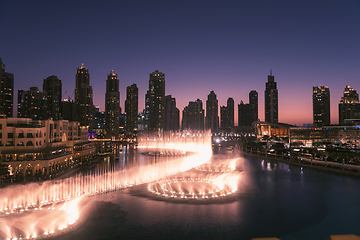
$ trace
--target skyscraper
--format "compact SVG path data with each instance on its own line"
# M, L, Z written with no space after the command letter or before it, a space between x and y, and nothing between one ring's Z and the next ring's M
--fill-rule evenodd
M112 70L108 75L106 82L105 105L105 127L106 135L111 136L116 136L116 138L119 134L119 128L120 106L120 100L119 83L118 74L115 74L114 70Z
M227 101L227 128L230 130L234 128L234 99L232 98L228 98Z
M342 97L341 98L339 105L339 123L340 125L344 125L344 120L347 119L360 119L360 108L359 97L358 93L354 89L347 85L345 88L344 92L344 96Z
M117 73L116 75L114 70L111 70L106 81L105 105L105 127L106 135L111 136L118 136L119 134L119 129L120 107L120 102L119 79Z
M275 81L274 80L274 76L272 76L272 72L270 69L270 74L268 77L268 82L266 83L265 98L265 122L277 123L278 121L278 94L277 85Z
M47 96L46 92L40 92L38 88L39 87L30 87L30 89L26 91L20 90L18 92L18 111L17 115L18 117L27 118L31 118L34 120L43 120L48 119L47 100Z
M249 94L249 102L250 103L246 104L242 101L241 102L238 106L238 126L242 127L247 126L251 126L252 122L257 121L258 119L258 93L254 90L252 90Z
M176 106L176 101L171 95L167 95L165 98L165 131L174 131L179 130L180 123L179 122L179 116L180 118L179 110Z
M148 95L149 103L149 108L148 131L161 131L164 129L165 117L164 111L165 103L165 74L156 70L150 74L149 87Z
M13 104L14 78L14 74L5 72L5 66L0 57L0 113L4 114L8 117L13 117Z
M228 130L228 121L229 123L228 116L228 111L226 106L220 106L220 127L222 131L224 131Z
M195 101L190 101L188 105L184 108L183 112L182 123L182 129L185 130L193 130L204 131L204 111L202 102L199 98Z
M92 131L93 121L93 108L94 110L93 101L93 90L89 83L90 79L90 75L89 74L88 69L86 69L84 64L82 63L80 68L77 68L76 78L75 95L75 112L76 116L75 117L76 121L80 122L80 126L89 126L89 131Z
M125 104L126 120L126 131L129 132L133 132L131 133L137 132L138 128L138 88L136 84L132 84L132 85L127 87L127 96Z
M62 119L62 106L61 102L62 98L62 85L61 81L57 77L52 75L47 78L43 80L43 92L46 92L47 96L47 115L49 119L53 117L53 120L58 120Z
M218 101L214 92L215 91L211 91L206 102L206 108L205 127L207 129L211 129L211 132L218 132L219 128L219 124L218 107Z
M251 112L251 105L249 104L244 104L244 103L242 100L239 105L238 103L238 126L241 127L247 126L251 126L252 121Z
M249 102L251 110L251 116L252 122L258 120L258 95L257 91L253 90L249 93Z
M330 92L328 87L326 86L320 86L320 88L318 87L313 87L313 122L315 126L320 127L324 126L325 125L330 125Z

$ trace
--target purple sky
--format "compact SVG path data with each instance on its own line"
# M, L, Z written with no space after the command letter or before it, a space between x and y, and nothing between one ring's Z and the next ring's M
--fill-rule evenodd
M17 100L17 90L37 86L42 89L43 79L51 75L56 75L62 80L64 97L71 96L74 90L76 69L84 62L90 73L90 82L94 90L94 104L104 110L105 91L107 75L112 70L119 74L120 84L121 106L124 110L126 87L134 83L139 86L139 112L144 108L144 96L148 87L149 73L158 70L165 73L166 93L176 98L177 106L181 112L188 102L200 98L205 106L207 96L212 89L216 92L220 106L225 105L228 97L233 97L235 101L235 121L237 125L237 105L242 100L248 103L248 94L252 89L259 92L259 118L264 121L264 88L271 68L279 89L279 121L294 124L312 123L312 86L328 85L331 95L331 123L338 123L338 104L346 84L360 92L359 72L360 68L360 1L265 1L243 2L237 1L123 1L111 4L106 1L96 2L92 4L74 1L21 1L1 1L1 20L0 55L8 72L15 73L15 93L14 104Z

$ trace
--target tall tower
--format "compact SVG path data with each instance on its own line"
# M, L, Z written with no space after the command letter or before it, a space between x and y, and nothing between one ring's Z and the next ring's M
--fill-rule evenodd
M251 116L252 122L258 120L258 95L257 91L253 90L249 93L249 101L251 112Z
M313 122L315 126L320 127L324 126L325 125L330 125L330 92L328 87L326 86L320 86L320 88L318 87L313 87Z
M8 117L13 117L13 104L14 78L14 74L5 72L5 66L0 57L0 112L4 114Z
M347 85L345 88L344 92L344 96L342 97L341 98L339 105L339 123L340 125L344 125L345 121L345 119L360 119L360 108L359 97L358 93L354 89Z
M27 118L31 118L34 120L43 120L48 119L47 103L48 103L47 99L47 95L46 92L40 92L38 88L39 87L30 87L30 89L26 91L22 90L18 90L18 111L17 115L18 117Z
M93 113L94 109L93 104L93 90L89 83L90 78L89 74L88 69L86 69L84 64L82 63L80 68L77 68L76 78L75 95L75 112L76 116L75 117L76 121L80 122L80 126L89 126L89 131L92 131L93 121Z
M120 108L120 100L119 83L118 74L115 74L114 70L112 70L108 75L106 82L105 105L105 125L106 135L111 136L116 136L116 138L119 134L119 130Z
M62 106L61 102L62 94L62 85L61 81L57 77L52 75L47 78L43 80L43 92L46 92L47 96L47 115L49 119L53 117L53 120L58 120L62 119Z
M228 114L227 107L225 106L220 106L220 127L222 131L224 131L228 130L229 126L228 125L229 120L228 118Z
M230 130L234 128L234 99L232 98L228 98L227 103L227 126L229 129Z
M172 95L167 95L165 98L165 128L164 126L165 131L168 131L173 130L171 131L179 130L179 110L176 106L176 99L171 96Z
M165 117L164 111L165 103L165 74L156 70L150 74L149 87L148 95L149 103L149 108L148 131L161 131L164 129Z
M219 124L218 107L218 101L214 92L215 91L211 91L206 102L206 108L205 127L207 129L211 129L211 132L218 132L219 128Z
M136 84L132 84L132 85L127 87L127 97L125 102L126 122L126 131L129 132L137 132L138 128L138 88Z
M270 74L268 77L268 82L266 83L265 98L265 122L277 123L278 121L278 94L277 85L275 81L274 80L274 76L272 76L272 72L270 69Z

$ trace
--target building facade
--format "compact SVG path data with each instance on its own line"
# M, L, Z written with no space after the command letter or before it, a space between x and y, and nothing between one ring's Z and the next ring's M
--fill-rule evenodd
M39 91L38 87L30 87L30 89L25 91L23 90L18 90L18 111L17 116L19 117L26 118L30 118L34 120L45 120L49 118L47 109L48 107L47 93Z
M149 86L148 97L149 110L148 121L148 131L161 131L164 129L165 119L165 74L156 70L150 74Z
M205 126L206 130L210 129L212 133L213 132L218 132L219 128L219 124L218 107L218 101L215 93L213 92L215 91L211 91L206 102L206 109Z
M270 75L268 75L268 82L266 83L265 96L265 122L273 123L277 123L278 121L278 95L277 84L274 80L274 75L273 77L272 72L270 69Z
M13 106L14 86L14 75L5 71L5 66L0 57L0 113L4 114L8 117L12 117L13 115Z
M180 114L179 110L176 106L176 99L171 96L172 95L169 95L165 96L165 126L164 130L167 131L175 131L179 130L180 126Z
M58 120L62 119L62 102L61 104L62 96L62 85L61 81L57 77L52 75L47 78L43 80L43 92L45 92L47 96L47 115L49 119L51 118L54 120Z
M330 125L330 92L328 87L326 86L321 86L319 87L313 87L313 122L314 126L319 127L325 126L326 125Z
M132 84L132 85L127 87L127 96L125 104L126 122L126 132L132 133L136 133L138 130L138 88L136 84Z
M249 102L251 110L251 117L252 121L258 121L258 95L257 91L253 90L249 93Z
M88 69L86 69L84 64L81 64L81 68L77 68L76 78L75 93L75 120L79 122L81 126L89 126L88 130L92 130L93 122L93 90L91 85L90 87L90 77Z
M346 119L360 119L360 108L359 97L358 93L354 89L349 86L346 86L344 91L344 95L341 99L339 105L339 125L344 125Z
M198 99L194 101L189 102L188 106L185 107L183 111L182 124L182 129L185 130L189 130L204 131L204 112L202 100Z
M120 107L120 100L119 83L118 74L115 74L114 70L112 70L108 75L106 82L105 105L105 127L106 135L111 136L116 136L116 138L119 134L119 129Z

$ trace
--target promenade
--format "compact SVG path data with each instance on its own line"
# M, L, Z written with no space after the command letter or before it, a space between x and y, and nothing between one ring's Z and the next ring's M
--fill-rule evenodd
M255 151L251 149L248 149L240 147L240 152L250 155L260 157L266 158L288 163L295 165L312 168L336 173L349 175L353 176L360 177L360 165L345 164L343 163L329 161L323 160L319 160L302 156L299 154L295 156L289 156L282 153L278 154L276 153L266 153L259 151Z

